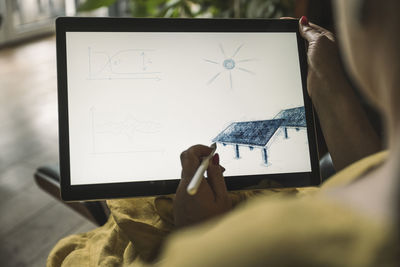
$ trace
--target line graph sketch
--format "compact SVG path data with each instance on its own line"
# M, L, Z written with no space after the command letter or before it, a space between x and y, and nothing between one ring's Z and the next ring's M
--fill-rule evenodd
M123 153L150 152L162 152L163 150L156 146L154 141L159 137L163 128L162 124L156 120L146 119L139 119L134 115L128 111L121 110L115 111L110 111L104 110L100 111L93 106L90 110L92 125L92 138L93 154Z
M208 80L207 85L211 84L220 77L226 74L228 77L228 82L231 89L233 89L233 78L234 72L239 71L254 75L256 74L254 72L244 67L242 67L242 63L254 61L256 59L252 58L236 59L236 57L244 46L244 44L239 45L231 55L227 55L223 46L219 43L219 49L222 54L223 58L222 62L220 61L209 59L204 59L205 62L212 64L219 65L221 69Z
M131 79L150 80L157 81L161 80L161 72L153 70L153 58L155 50L153 49L131 49L117 50L112 52L108 51L98 50L88 46L88 77L92 80L103 80L126 79Z

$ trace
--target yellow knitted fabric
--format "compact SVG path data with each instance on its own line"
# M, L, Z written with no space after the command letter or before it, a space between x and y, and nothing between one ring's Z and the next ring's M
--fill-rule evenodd
M376 222L340 204L336 203L315 192L349 183L373 167L382 163L387 155L383 152L371 156L352 165L328 180L321 188L314 188L258 191L254 192L232 192L231 196L236 206L233 211L224 216L185 230L174 231L172 211L173 196L141 198L107 201L112 214L105 225L87 233L67 237L58 242L49 255L47 263L47 267L60 266L195 266L396 266L391 253L394 248L394 230L389 223Z

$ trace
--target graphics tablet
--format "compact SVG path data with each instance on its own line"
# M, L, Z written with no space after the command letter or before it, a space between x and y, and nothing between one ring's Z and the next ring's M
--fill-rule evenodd
M228 190L263 188L271 184L287 187L316 185L320 183L312 106L306 92L306 58L304 44L298 32L298 22L294 20L200 19L74 18L60 18L56 20L58 78L61 191L63 200L83 200L143 196L175 193L181 175L180 153L193 145L216 143L221 165L226 168L224 175Z

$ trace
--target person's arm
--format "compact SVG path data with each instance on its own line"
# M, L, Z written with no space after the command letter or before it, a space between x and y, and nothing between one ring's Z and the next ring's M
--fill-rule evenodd
M371 125L358 99L348 81L340 61L337 44L332 33L314 24L307 22L303 17L300 21L300 32L304 38L308 41L308 74L307 83L308 91L319 118L321 126L335 169L339 171L354 162L364 157L379 151L381 148L381 143L375 131Z

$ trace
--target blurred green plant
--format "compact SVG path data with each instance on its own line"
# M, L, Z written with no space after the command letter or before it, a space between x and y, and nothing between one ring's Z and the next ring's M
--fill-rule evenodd
M295 3L295 0L124 0L129 2L129 11L133 17L187 17L191 18L196 17L225 18L274 18L284 16L293 16ZM119 0L87 0L80 5L78 11L91 11L101 7L108 7Z

